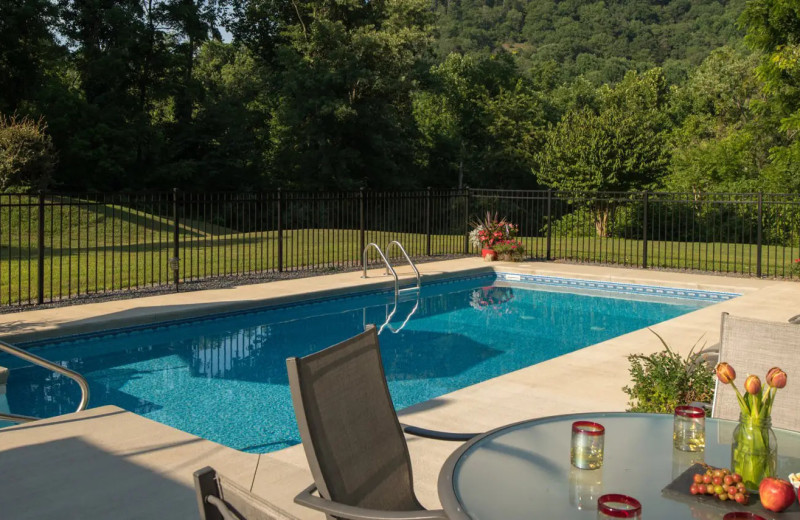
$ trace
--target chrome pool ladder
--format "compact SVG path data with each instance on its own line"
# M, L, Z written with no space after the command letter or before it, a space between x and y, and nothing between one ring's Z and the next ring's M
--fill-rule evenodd
M381 248L375 243L369 243L365 248L363 254L363 273L362 278L367 278L367 254L370 248L375 248L383 261L385 265L387 275L391 274L394 278L394 303L391 312L387 312L387 316L385 321L378 330L378 335L387 327L395 334L401 331L406 325L419 308L420 302L421 277L418 268L412 260L403 246L399 241L393 240L388 245L386 250L388 254L394 246L398 248L403 256L414 271L416 282L415 286L400 289L399 284L399 279L396 271ZM400 293L405 291L416 291L416 301L414 306L400 326L395 329L390 324L392 319L398 310Z
M75 412L84 410L88 405L90 394L89 386L87 381L81 374L50 361L27 351L14 346L0 340L0 350L21 359L63 375L72 379L77 382L81 389L81 400ZM22 423L24 423L41 419L36 417L7 413L0 413L0 420Z
M363 252L363 273L362 278L367 278L367 256L370 248L375 248L385 265L387 275L391 274L394 278L394 284L395 300L400 292L405 291L415 290L419 291L421 287L421 277L418 269L410 257L405 249L399 241L393 240L387 245L387 253L391 250L393 246L399 248L402 254L415 273L416 282L416 286L399 289L399 279L396 271L389 261L381 248L374 242L368 243Z

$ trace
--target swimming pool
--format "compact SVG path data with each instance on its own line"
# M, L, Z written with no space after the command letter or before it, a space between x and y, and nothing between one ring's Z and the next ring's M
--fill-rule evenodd
M258 310L70 338L29 346L37 353L84 374L91 386L91 406L113 404L160 422L237 449L254 452L270 452L299 442L287 381L285 359L314 352L361 332L367 322L383 326L394 306L393 292L375 292ZM380 335L385 370L395 407L399 409L695 310L737 295L499 273L424 285L420 297L406 292L395 313ZM11 412L40 416L51 416L75 410L80 392L72 380L3 356L0 363L10 368L7 397Z

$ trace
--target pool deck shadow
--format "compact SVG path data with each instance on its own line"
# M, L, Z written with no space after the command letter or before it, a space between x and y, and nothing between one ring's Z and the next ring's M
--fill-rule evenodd
M324 516L293 504L292 498L312 481L301 445L262 455L245 453L204 440L114 407L102 407L34 423L0 430L0 468L12 467L22 472L25 459L32 465L26 476L27 486L59 486L58 490L44 494L49 504L36 504L43 498L23 488L14 500L4 500L3 515L12 518L64 518L53 513L58 503L81 497L91 479L104 481L91 494L99 502L125 492L151 502L146 504L131 499L129 509L110 516L87 505L78 517L85 519L147 517L151 506L158 505L175 514L148 515L159 518L197 518L191 472L209 464L279 507L287 518L320 519ZM663 348L658 339L645 328L470 386L399 411L402 423L449 431L483 431L526 419L564 413L625 410L628 397L620 390L629 380L627 356L632 353L650 354ZM496 264L491 267L501 271L734 292L744 295L652 326L679 353L686 355L701 335L711 347L718 341L721 312L785 322L800 311L800 285L791 282L538 262L519 264ZM422 504L430 508L439 508L436 486L440 466L460 444L408 437L416 489ZM356 272L310 279L288 281L296 295L323 287L351 287L363 283ZM43 324L50 330L71 318L84 319L124 310L116 308L73 311L69 316L35 315L35 311L13 315L13 320ZM478 258L421 265L424 276L429 270L453 275L485 266ZM47 472L51 459L55 465L67 460L84 479L50 481ZM165 305L188 305L216 297L192 292L193 303L163 299ZM90 456L70 459L58 449L60 442ZM36 510L40 516L9 515L5 504L13 504L17 511ZM274 293L291 294L290 289L284 286ZM161 484L164 490L146 496ZM264 294L252 293L252 299L262 298ZM126 300L125 305L134 305L137 300ZM99 459L93 467L92 453ZM131 484L116 477L117 472ZM104 458L120 458L115 463ZM153 306L153 301L139 304Z

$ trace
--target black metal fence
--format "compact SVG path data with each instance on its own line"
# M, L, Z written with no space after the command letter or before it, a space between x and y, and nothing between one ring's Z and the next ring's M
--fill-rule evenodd
M391 240L401 240L412 257L475 253L468 239L472 221L489 210L518 223L527 258L605 263L644 268L654 267L717 272L764 277L797 278L795 258L800 257L800 196L779 194L619 193L580 194L549 191L457 190L427 190L400 192L352 192L186 193L182 192L122 194L0 194L0 305L40 304L81 296L168 285L207 278L290 271L337 270L358 267L365 245L374 241L383 247Z

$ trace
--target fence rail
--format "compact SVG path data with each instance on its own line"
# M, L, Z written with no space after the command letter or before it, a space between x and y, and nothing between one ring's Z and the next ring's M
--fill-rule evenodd
M333 270L359 267L365 244L401 240L412 257L475 253L467 238L473 221L489 210L520 225L520 235L528 258L616 264L634 267L694 270L763 277L797 278L795 258L800 257L800 196L788 194L618 192L582 193L474 189L427 190L399 192L341 192L195 193L173 192L118 194L0 194L0 306L39 304L95 294L169 285L210 278L290 271Z

